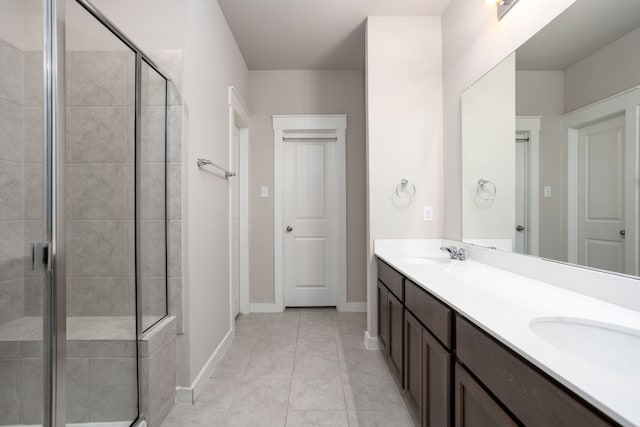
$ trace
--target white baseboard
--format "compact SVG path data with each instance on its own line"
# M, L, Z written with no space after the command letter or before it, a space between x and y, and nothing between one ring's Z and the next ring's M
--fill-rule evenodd
M344 304L341 304L337 307L338 311L343 312L367 312L367 303L365 302L348 302Z
M383 348L380 341L378 337L371 337L368 332L369 331L365 331L364 336L364 341L365 347L369 350L380 350Z
M274 303L251 303L250 308L250 312L261 313L278 313L284 311L283 307L278 306Z
M206 382L210 377L224 355L231 345L235 336L233 329L231 329L212 354L192 383L190 387L176 387L176 403L181 404L193 404L197 399L205 386Z
M123 421L121 422L99 422L77 423L70 423L66 425L72 427L127 427L131 426L131 421ZM140 420L133 426L138 427L146 427L147 425L146 420ZM42 425L24 425L7 425L3 427L37 427Z
M194 403L193 396L193 389L190 387L183 387L177 386L176 391L175 400L176 404L188 404L190 405Z
M283 312L284 308L279 306L274 303L252 303L250 306L250 311L253 313L276 313ZM338 311L343 312L367 312L367 302L349 302L344 304L340 304L337 308Z

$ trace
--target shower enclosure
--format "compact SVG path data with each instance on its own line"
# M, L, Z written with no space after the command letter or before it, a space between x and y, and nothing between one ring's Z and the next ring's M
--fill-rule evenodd
M126 426L141 421L139 340L145 331L167 315L167 169L166 130L168 78L152 61L98 11L85 0L0 0L0 425L61 426L67 424Z

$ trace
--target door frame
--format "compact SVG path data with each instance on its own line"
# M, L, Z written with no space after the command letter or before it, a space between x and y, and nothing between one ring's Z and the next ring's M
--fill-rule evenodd
M236 175L229 179L238 179L238 197L239 209L238 218L239 234L238 238L240 247L238 264L239 268L240 294L240 313L245 314L250 313L249 276L249 183L250 178L249 161L249 150L251 119L250 111L235 88L231 85L228 90L229 120L229 155L228 164L231 165L234 140L234 127L236 126L240 129L239 156L238 163L240 171L234 171ZM230 302L229 311L232 329L235 330L235 324L233 312L233 285L231 271L233 267L232 236L232 186L229 186L229 285L230 294L229 298Z
M284 186L283 177L283 138L285 131L334 131L337 138L336 157L337 185L336 198L336 213L338 258L337 310L342 311L351 311L347 299L346 276L346 144L347 115L273 115L274 147L274 265L275 302L272 311L284 311L284 264L283 203L283 190Z
M563 137L567 144L567 259L571 263L577 263L578 253L578 133L581 128L615 116L623 115L625 119L625 176L634 180L626 179L625 192L625 228L626 232L625 247L625 269L628 274L638 275L639 271L638 255L639 251L638 235L639 227L639 199L637 187L639 176L639 168L638 159L640 140L640 85L567 114L562 117L562 125ZM628 185L629 181L636 185Z
M529 235L529 255L538 256L539 252L539 153L541 121L541 116L518 116L516 119L516 131L525 131L529 133L529 143L527 147L528 177L526 196L528 205Z

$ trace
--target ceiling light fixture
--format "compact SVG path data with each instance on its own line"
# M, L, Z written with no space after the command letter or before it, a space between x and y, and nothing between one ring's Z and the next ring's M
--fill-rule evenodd
M517 0L496 0L497 6L497 11L498 19L502 19L502 17L519 1Z

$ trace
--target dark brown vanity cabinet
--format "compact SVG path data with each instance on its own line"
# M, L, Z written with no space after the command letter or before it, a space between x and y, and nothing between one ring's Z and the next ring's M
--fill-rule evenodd
M406 278L382 261L378 261L378 312L380 337L385 345L389 368L402 384L404 397L423 427L457 426L461 427L516 426L545 426L588 427L617 425L590 405L586 403L518 355L443 303L423 288Z

